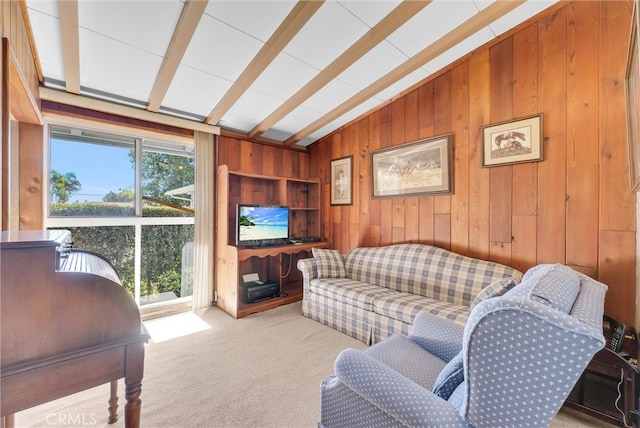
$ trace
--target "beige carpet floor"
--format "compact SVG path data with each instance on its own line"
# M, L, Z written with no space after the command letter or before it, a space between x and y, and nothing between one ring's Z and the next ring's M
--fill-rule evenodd
M200 313L184 313L145 322L153 339L146 349L145 374L142 392L142 427L150 428L231 427L316 427L319 415L319 385L321 380L332 373L334 360L339 352L348 347L364 349L364 344L302 316L300 302L236 320L214 307ZM120 381L120 419L113 425L107 425L107 404L110 386L104 385L21 412L15 417L16 427L123 427L124 387ZM609 425L573 411L563 409L552 423L552 428L587 427L604 427Z

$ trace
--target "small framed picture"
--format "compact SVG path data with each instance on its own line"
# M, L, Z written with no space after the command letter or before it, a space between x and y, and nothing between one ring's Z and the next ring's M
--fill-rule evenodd
M449 194L453 194L453 165L452 134L446 134L432 138L378 150L372 153L372 189L374 198L385 197Z
M543 125L542 114L489 125L482 127L483 139L483 167L490 167L517 163L539 161L543 160Z
M353 201L352 200L353 184L352 169L353 156L349 156L347 157L331 160L330 166L331 180L331 205L351 205Z

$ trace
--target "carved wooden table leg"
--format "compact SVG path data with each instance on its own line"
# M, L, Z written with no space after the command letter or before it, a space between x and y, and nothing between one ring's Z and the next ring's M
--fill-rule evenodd
M118 407L118 400L117 391L118 385L117 380L111 381L110 390L109 408L108 406L109 416L108 423L111 424L115 423L118 419L117 411Z
M1 423L2 428L14 428L15 424L15 414L11 414L4 417L2 417L2 425Z
M141 392L141 380L140 382L126 383L125 394L126 399L125 410L125 428L139 428L140 424L141 402L140 398Z
M144 371L144 343L133 343L127 346L126 354L127 358L127 362L124 379L125 391L125 395L127 402L124 406L124 424L125 428L138 428L140 425L140 412L141 406L140 394L142 391L142 379Z

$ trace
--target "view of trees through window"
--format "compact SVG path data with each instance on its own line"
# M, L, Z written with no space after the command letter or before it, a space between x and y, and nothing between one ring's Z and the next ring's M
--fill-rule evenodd
M192 295L193 251L193 219L192 198L194 183L194 159L192 146L162 142L79 129L66 126L50 125L49 200L49 215L47 223L50 228L62 228L71 230L75 247L91 250L106 257L115 267L123 285L141 305L172 300ZM136 239L140 242L137 252Z

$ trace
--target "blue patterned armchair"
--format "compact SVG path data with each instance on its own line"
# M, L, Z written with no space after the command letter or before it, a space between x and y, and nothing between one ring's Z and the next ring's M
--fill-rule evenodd
M478 427L547 426L556 414L594 354L603 347L602 320L606 286L565 266L556 264L536 266L527 272L520 283L504 294L481 301L471 308L469 319L464 327L442 318L423 312L417 314L410 336L395 335L363 351L347 349L336 358L334 375L322 381L320 427Z

